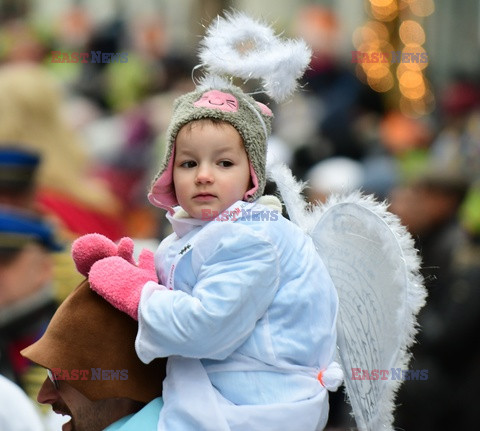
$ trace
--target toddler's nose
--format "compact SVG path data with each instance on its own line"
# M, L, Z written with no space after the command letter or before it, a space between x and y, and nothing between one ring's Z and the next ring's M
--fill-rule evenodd
M210 167L204 166L200 166L198 169L196 178L196 182L200 184L207 183L212 183L214 179L212 171Z

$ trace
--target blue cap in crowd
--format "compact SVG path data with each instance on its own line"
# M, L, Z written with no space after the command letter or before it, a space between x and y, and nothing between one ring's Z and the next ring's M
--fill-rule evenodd
M10 186L28 185L33 183L35 174L40 162L40 157L37 153L12 143L0 142L0 186L7 188Z
M40 244L50 251L60 251L64 247L56 240L53 228L44 220L39 216L9 207L0 207L0 250L7 251L12 251L21 249L26 245L33 242Z

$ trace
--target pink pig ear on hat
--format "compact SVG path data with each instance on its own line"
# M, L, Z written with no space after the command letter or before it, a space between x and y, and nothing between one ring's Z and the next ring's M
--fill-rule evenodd
M205 75L196 82L196 90L182 96L175 100L172 118L167 131L166 154L152 185L148 197L152 204L172 212L174 206L178 205L173 184L173 173L175 150L175 139L181 127L190 122L208 118L223 121L232 125L241 135L250 164L251 179L253 187L245 193L244 200L252 201L262 196L266 182L266 157L267 141L271 132L273 113L267 106L258 102L240 88L232 84L233 78L239 78L246 82L252 79L260 80L263 92L276 102L283 102L291 96L298 86L298 82L310 62L311 50L303 40L283 39L276 35L271 27L244 14L234 12L216 18L201 41L199 55Z

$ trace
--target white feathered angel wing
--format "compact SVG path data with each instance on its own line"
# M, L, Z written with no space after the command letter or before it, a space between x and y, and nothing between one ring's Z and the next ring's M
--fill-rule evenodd
M416 330L416 315L423 304L426 296L419 273L419 260L410 236L393 215L387 211L385 205L375 202L372 198L356 194L343 198L333 198L312 217L317 220L310 233L336 287L339 297L339 313L337 322L339 357L345 376L344 382L357 424L360 430L376 431L393 429L394 398L403 378L401 373L408 370L409 355L408 350ZM376 380L362 379L364 370Z
M344 382L358 428L363 431L392 430L395 393L401 383L397 370L407 370L409 358L408 350L412 343L416 330L416 315L425 302L426 293L419 271L420 262L411 237L400 223L397 217L387 211L386 205L378 203L372 198L358 193L345 197L333 197L324 205L309 211L301 198L298 186L287 167L276 167L272 169L271 176L276 182L289 213L294 214L294 221L312 237L318 251L329 271L339 295L339 313L337 322L339 359L345 378ZM377 369L378 380L356 379L351 377L363 376L363 369L370 375Z

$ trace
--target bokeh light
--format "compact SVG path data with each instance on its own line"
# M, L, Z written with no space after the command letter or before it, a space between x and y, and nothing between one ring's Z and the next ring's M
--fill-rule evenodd
M402 50L402 54L407 54L410 61L408 62L403 62L400 64L407 69L414 70L421 70L425 69L428 65L428 55L426 51L422 46L418 45L412 45L407 46Z
M392 89L394 85L394 79L390 71L387 68L386 71L387 73L380 78L370 75L367 76L367 82L372 89L376 91L381 93L386 92Z
M363 52L355 69L356 75L360 81L365 82L375 91L382 92L395 91L396 105L400 110L413 116L422 116L431 111L435 103L433 94L430 90L430 83L423 73L429 63L428 54L422 45L427 41L421 18L430 14L435 10L433 0L370 0L364 3L371 18L362 26L357 28L352 37L353 44L358 51Z
M370 0L370 3L375 7L388 7L392 4L395 4L396 7L396 1L394 0Z
M379 6L371 2L371 13L375 19L386 22L391 21L398 16L398 6L396 1L391 1L383 5Z
M414 15L418 16L419 17L425 17L431 15L435 10L434 0L417 0L410 3L410 9Z
M425 41L425 33L423 29L419 23L415 21L411 20L407 20L402 22L399 29L399 34L400 38L404 45L414 44L418 45L422 45Z

